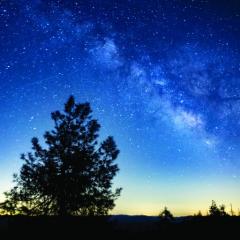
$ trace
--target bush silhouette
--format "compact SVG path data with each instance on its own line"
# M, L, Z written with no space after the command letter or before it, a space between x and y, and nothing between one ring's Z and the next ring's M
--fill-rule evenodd
M112 136L100 143L98 143L100 125L91 115L91 109L89 103L76 104L73 95L66 101L64 112L56 111L51 114L55 125L53 131L48 131L44 134L45 144L43 148L36 137L32 139L32 147L33 151L26 154L22 154L21 158L24 162L21 168L19 175L14 174L15 187L5 194L6 198L5 202L1 203L1 208L2 212L10 214L17 213L27 215L58 215L62 216L73 215L107 215L109 211L115 206L114 202L121 192L121 187L112 192L112 179L119 170L118 166L113 161L118 157L119 152Z

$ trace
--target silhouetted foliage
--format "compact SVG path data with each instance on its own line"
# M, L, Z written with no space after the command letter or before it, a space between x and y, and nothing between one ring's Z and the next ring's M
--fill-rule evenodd
M195 217L200 217L198 218L202 217L202 212L199 210L197 214L194 214Z
M114 164L114 160L118 157L119 152L112 136L100 143L97 142L100 126L96 119L92 119L91 112L90 103L76 104L74 98L71 96L65 105L64 112L56 111L51 114L55 125L53 131L48 131L44 134L45 144L43 148L36 137L32 139L32 151L27 154L22 154L21 158L24 162L21 168L19 175L14 175L15 187L10 191L6 193L6 201L0 205L3 212L12 214L16 213L28 215L105 215L115 206L114 202L121 192L121 187L112 192L112 179L119 170L117 164Z
M209 211L210 216L216 217L227 216L228 216L228 215L225 210L225 205L221 205L218 207L215 201L212 201L212 205L210 206Z
M164 221L172 221L174 219L173 215L167 208L166 206L163 211L159 214L160 219Z

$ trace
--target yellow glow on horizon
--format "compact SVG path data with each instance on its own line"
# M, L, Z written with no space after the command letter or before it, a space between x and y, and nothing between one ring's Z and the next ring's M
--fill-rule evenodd
M174 216L184 216L197 214L200 210L203 215L207 215L212 200L216 201L218 206L224 204L226 208L226 211L230 213L231 208L230 204L232 204L233 210L237 215L240 208L240 192L239 188L240 184L232 180L226 181L226 178L224 181L218 180L212 181L211 184L205 184L200 181L193 182L188 184L178 183L178 185L171 185L167 186L163 184L157 188L156 186L137 188L134 189L134 186L131 186L123 192L122 196L116 201L116 206L111 213L112 214L145 215L156 216L163 210L165 206L172 212Z

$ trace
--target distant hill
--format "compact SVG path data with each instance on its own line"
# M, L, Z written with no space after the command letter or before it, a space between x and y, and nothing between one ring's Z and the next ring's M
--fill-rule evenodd
M15 239L19 239L19 236L30 236L31 238L35 236L40 236L44 239L48 236L52 235L54 239L59 235L59 239L63 234L67 234L67 239L75 238L75 235L93 237L97 234L104 239L127 239L136 237L138 239L159 239L159 236L175 237L177 233L177 238L189 236L189 237L196 236L201 239L205 239L206 236L213 236L213 239L218 239L217 236L221 239L223 235L227 235L227 239L239 239L239 236L232 238L229 236L239 235L240 223L240 217L235 216L215 217L208 216L202 217L195 217L191 216L181 217L177 217L172 221L161 220L156 216L134 215L136 216L122 215L114 215L107 217L91 217L71 216L67 217L47 216L25 216L18 215L14 216L0 216L0 227L1 237L3 233L7 234L6 240L13 235L17 235Z
M123 222L126 223L134 223L151 222L155 222L159 221L159 218L155 216L136 215L112 215L110 219L111 221L115 221L123 223Z
M112 215L110 218L111 221L116 221L120 223L143 223L150 222L152 223L160 221L158 216L154 216L138 215ZM183 217L175 217L174 223L175 222L181 222L192 218L192 216L185 216Z

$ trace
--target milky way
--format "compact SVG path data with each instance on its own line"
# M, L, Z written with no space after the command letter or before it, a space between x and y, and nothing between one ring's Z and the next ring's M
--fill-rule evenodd
M96 116L102 124L102 136L110 134L115 137L121 151L119 162L121 172L116 181L125 188L116 209L118 213L137 213L154 214L162 204L170 205L178 215L204 208L213 199L238 204L240 195L239 187L240 167L239 157L240 113L240 30L240 5L235 1L182 1L178 0L166 1L46 1L42 0L22 1L11 0L0 2L0 43L0 98L1 102L0 129L0 157L2 181L0 191L7 190L11 183L11 174L20 167L19 153L29 151L31 137L36 136L41 137L44 131L51 128L50 112L61 108L64 102L71 93L80 101L89 101ZM184 209L183 202L191 202L189 209ZM180 197L184 191L186 198ZM143 191L148 193L142 196Z

